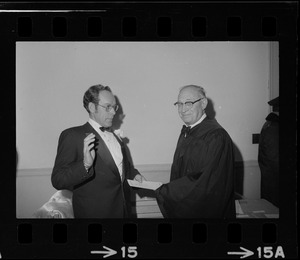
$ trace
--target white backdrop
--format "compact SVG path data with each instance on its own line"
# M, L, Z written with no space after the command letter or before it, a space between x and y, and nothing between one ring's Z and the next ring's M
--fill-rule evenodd
M92 85L97 84L109 85L120 101L125 117L121 127L129 141L128 145L134 164L160 164L171 163L182 123L173 104L177 100L178 90L182 85L195 84L203 86L207 92L207 96L212 102L216 119L228 132L237 146L237 160L257 160L258 144L252 144L252 133L259 133L269 111L268 101L269 97L270 65L270 43L266 42L16 42L16 141L18 156L18 169L24 169L53 167L59 135L65 128L83 124L87 121L88 115L82 104L83 93Z

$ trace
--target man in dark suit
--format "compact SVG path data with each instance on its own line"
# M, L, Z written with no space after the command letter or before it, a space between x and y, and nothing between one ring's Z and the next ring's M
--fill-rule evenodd
M55 163L51 178L52 184L57 190L65 189L73 191L73 209L75 218L118 218L131 217L130 196L130 187L125 179L134 179L141 182L143 178L138 172L130 163L122 139L113 132L111 128L114 115L118 109L115 98L110 88L100 85L96 85L89 88L84 95L83 100L83 105L89 114L89 118L88 122L81 126L74 127L64 130L60 135Z
M234 152L232 140L226 131L219 125L215 119L211 119L207 117L205 111L208 102L203 87L192 85L182 87L179 93L178 100L175 104L178 108L179 115L185 124L179 138L174 156L171 172L170 182L161 186L155 191L159 207L162 213L165 218L215 218L220 219L231 218L235 218L234 183Z
M259 165L261 172L261 198L263 198L274 204L275 206L279 207L279 97L277 97L267 102L272 108L272 112L266 117L266 121L263 126L260 135L259 143L258 160Z

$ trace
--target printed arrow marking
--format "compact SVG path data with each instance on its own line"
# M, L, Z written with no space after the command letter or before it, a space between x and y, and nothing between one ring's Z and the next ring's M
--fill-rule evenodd
M250 256L254 254L253 252L249 250L242 247L239 248L244 251L242 252L227 252L228 255L241 255L240 259L241 258L245 258Z
M91 251L91 254L104 254L103 258L109 257L113 255L117 254L117 251L114 250L105 246L102 247L108 251Z

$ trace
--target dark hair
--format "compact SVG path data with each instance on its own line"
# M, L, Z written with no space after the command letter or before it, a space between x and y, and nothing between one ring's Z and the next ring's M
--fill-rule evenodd
M94 85L89 88L85 93L83 97L83 105L85 109L86 109L89 114L90 112L88 106L90 102L97 104L99 101L98 97L100 92L105 90L111 92L112 94L110 87L101 85L102 84L97 84L99 85Z

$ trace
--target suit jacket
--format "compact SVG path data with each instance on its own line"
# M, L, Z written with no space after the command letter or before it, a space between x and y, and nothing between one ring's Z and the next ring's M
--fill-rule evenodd
M90 124L86 123L85 125L70 128L63 131L59 138L56 158L51 178L52 184L57 190L66 189L73 191L73 209L75 218L116 218L131 217L130 188L126 180L134 178L138 171L133 168L128 160L127 154L123 143L116 137L120 143L123 155L123 181L121 178L117 167L110 152L103 140ZM95 159L93 164L88 173L83 164L83 141L88 132L96 134L96 143L95 147L96 151Z
M227 132L218 124L216 120L206 117L201 123L194 127L186 138L181 134L179 138L172 165L170 182L157 189L156 193L158 204L164 217L169 218L216 218L220 219L227 218L235 218L234 183L234 156L233 143Z

